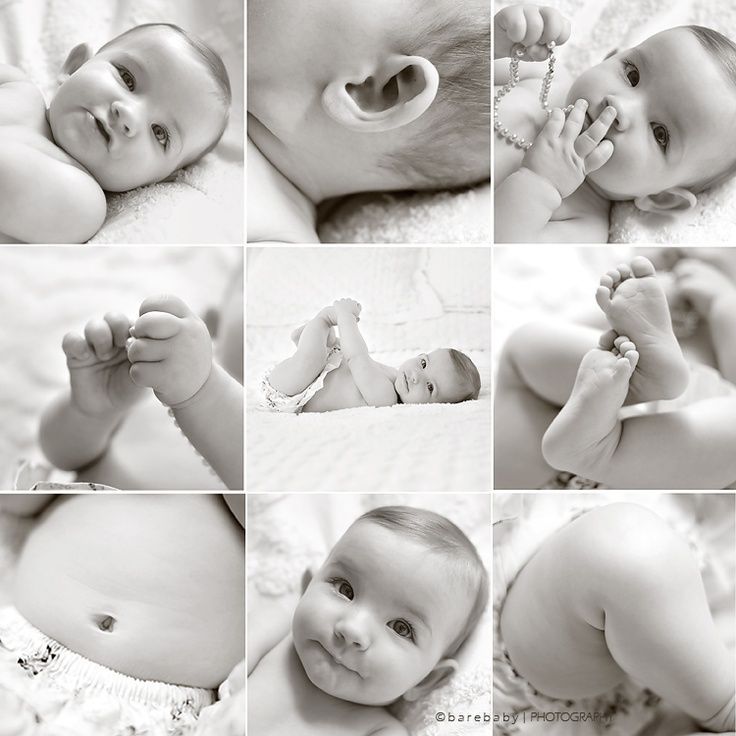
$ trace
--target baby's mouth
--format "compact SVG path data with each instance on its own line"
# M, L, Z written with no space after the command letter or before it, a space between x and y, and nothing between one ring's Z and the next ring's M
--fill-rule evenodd
M408 379L406 374L405 371L403 375L404 377L405 385L407 393L409 392L409 388Z
M93 115L97 127L100 133L103 137L106 143L106 146L109 147L111 139L111 137L104 123L100 119Z

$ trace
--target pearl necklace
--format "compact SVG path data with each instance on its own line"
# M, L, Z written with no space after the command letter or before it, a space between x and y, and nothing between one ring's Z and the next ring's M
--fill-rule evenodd
M532 145L533 141L527 141L522 137L512 132L499 121L498 110L501 99L517 86L520 80L519 73L519 62L526 52L527 48L521 44L515 44L511 51L512 55L509 66L509 81L495 94L493 107L494 125L497 135L523 150L528 150ZM542 108L549 118L552 112L548 102L551 85L554 74L556 60L554 52L555 42L551 41L546 44L549 50L548 63L548 69L542 81L539 99ZM572 104L562 110L566 115L574 108Z

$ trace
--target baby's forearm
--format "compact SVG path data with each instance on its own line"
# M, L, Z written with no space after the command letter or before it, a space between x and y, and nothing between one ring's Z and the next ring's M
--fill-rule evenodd
M56 398L42 414L39 436L40 445L47 459L55 466L63 470L79 470L98 458L107 450L112 435L124 417L124 412L114 412L101 416L92 416L82 412L74 406L69 393L65 392Z
M495 190L494 199L495 242L504 243L527 242L540 242L545 228L562 202L560 195L553 185L541 176L524 167L509 175Z
M243 490L243 408L244 398L242 385L217 364L213 364L209 377L197 394L184 404L174 408L174 415L179 426L195 448L203 457L230 490Z
M340 341L343 354L348 361L351 359L360 355L369 355L369 350L360 332L354 315L350 313L340 311L338 314L338 326L340 334Z

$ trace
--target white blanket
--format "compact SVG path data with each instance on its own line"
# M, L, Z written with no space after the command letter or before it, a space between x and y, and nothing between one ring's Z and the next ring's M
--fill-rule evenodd
M475 545L489 571L491 560L490 527L490 507L488 494L447 494L339 495L270 494L248 497L248 605L251 612L262 598L292 601L298 596L303 573L308 569L315 570L321 565L329 551L349 525L365 511L382 505L406 505L429 509L446 516L463 530ZM475 723L442 721L437 718L438 713L483 715L490 713L491 659L488 654L492 646L492 615L490 603L475 630L458 654L460 669L452 680L416 703L403 705L394 711L415 736L479 736L490 733L489 723Z
M544 4L558 9L572 21L571 40L558 50L558 55L575 76L603 60L610 51L629 47L660 31L680 25L695 24L711 27L736 41L736 5L722 0L587 0L545 0ZM729 182L698 196L699 203L695 209L682 215L663 217L641 212L630 201L613 205L610 224L609 242L624 243L701 243L732 242L733 224L736 219L736 179Z
M488 249L415 248L281 249L249 249L247 300L247 486L250 491L480 491L490 489L490 266ZM259 409L259 377L267 368L291 354L290 331L341 296L354 297L364 305L359 326L376 360L395 366L411 356L440 347L454 347L467 353L479 368L483 387L479 400L453 405L400 405L379 409L367 407L320 414L278 414Z
M199 36L222 56L229 73L233 92L233 104L228 129L216 149L199 162L179 174L175 182L151 185L126 193L108 195L108 217L91 242L104 243L238 243L243 241L243 143L244 137L243 94L243 4L237 0L214 0L204 3L197 0L110 0L91 2L84 0L0 0L0 61L20 67L29 74L49 98L66 55L79 42L89 42L97 49L117 34L135 25L150 22L172 22Z

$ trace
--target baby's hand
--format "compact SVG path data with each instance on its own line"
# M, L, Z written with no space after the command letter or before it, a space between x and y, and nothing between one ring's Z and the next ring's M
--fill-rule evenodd
M69 371L72 403L82 412L94 417L126 410L143 397L146 392L134 384L129 374L130 367L125 348L131 322L126 316L118 313L107 313L103 319L90 320L84 328L84 336L71 332L63 337L62 348L66 356Z
M140 308L140 315L130 332L132 339L128 341L128 358L131 364L130 375L135 384L152 388L161 402L169 406L175 406L192 398L204 384L209 376L212 364L212 340L205 324L180 298L169 295L161 295L145 299Z
M616 110L607 106L585 132L581 132L588 104L585 100L579 99L566 119L562 110L554 109L549 119L525 155L522 165L548 180L557 190L563 199L570 195L580 186L588 174L602 167L612 156L614 149L613 143L603 138L616 118Z
M570 21L554 8L531 5L511 5L497 12L494 18L494 58L503 58L512 56L512 49L515 44L521 44L526 47L526 52L521 58L527 61L542 61L549 56L548 42L552 41L557 45L563 44L569 39L571 30Z
M344 298L337 300L332 304L338 316L341 312L352 314L358 321L362 306L356 301L349 298Z
M705 318L709 317L714 301L726 297L736 300L736 285L715 266L700 260L688 258L683 258L676 263L673 269L681 293L692 305L696 312Z

